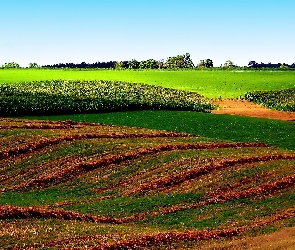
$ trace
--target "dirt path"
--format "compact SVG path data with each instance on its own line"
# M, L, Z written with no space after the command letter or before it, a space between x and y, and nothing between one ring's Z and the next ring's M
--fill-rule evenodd
M221 107L217 110L213 110L212 113L215 114L231 114L235 115L248 116L261 118L265 118L281 120L286 121L295 121L295 112L287 112L272 110L245 100L234 100L226 99L224 100L218 100L214 101L214 105L215 103Z

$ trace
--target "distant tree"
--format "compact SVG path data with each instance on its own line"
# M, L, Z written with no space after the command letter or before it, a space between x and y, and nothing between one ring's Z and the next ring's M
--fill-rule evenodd
M185 68L194 68L194 64L190 57L190 54L188 53L187 52L184 56L184 60Z
M128 62L128 68L131 69L138 69L139 67L139 62L137 60L133 59L132 60Z
M213 66L213 61L210 59L206 59L205 62L206 68L214 67Z
M40 66L36 63L29 63L29 68L39 68Z
M20 68L20 65L18 63L14 62L8 62L10 63L6 63L2 66L5 68Z
M289 65L288 65L284 63L285 64L281 64L279 68L282 69L289 69Z
M150 59L148 60L144 60L140 62L139 67L141 69L157 69L158 67L158 61L157 61L154 59Z
M119 61L115 63L115 69L124 69L124 62L122 61L119 62Z
M164 59L160 59L157 63L159 69L162 69L164 66Z
M251 61L248 63L248 67L257 68L258 64L256 61Z
M227 60L224 64L223 66L229 68L231 68L235 66L234 64L231 60Z
M200 60L200 61L197 67L200 68L208 68L213 67L213 61L211 59L207 59L205 60Z
M150 59L146 61L146 65L148 69L154 69L158 68L157 61L154 59Z
M213 67L213 61L211 59L207 59L205 60L200 60L199 65L198 63L198 68L208 68Z
M183 55L172 56L174 57L168 57L165 64L164 63L164 67L172 69L175 68L193 68L194 66L194 65L190 57L190 55L191 54L187 53Z
M196 66L199 68L205 68L206 66L205 60L200 60L199 64Z

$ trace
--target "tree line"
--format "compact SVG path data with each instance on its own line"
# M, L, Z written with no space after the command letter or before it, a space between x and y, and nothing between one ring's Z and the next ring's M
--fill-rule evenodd
M74 63L60 63L49 65L39 65L36 63L29 63L28 68L69 68L92 69L156 69L191 69L195 68L204 69L213 68L213 61L210 59L206 59L200 60L196 67L191 59L189 52L184 54L175 56L168 57L166 61L163 59L159 60L151 59L139 61L133 59L130 61L114 61L102 62L88 63L84 62L76 64ZM249 61L247 68L261 69L262 68L278 68L282 69L295 68L295 62L291 65L278 63L277 64L267 63L269 64L262 63L258 63L255 61ZM231 60L227 60L224 64L217 68L241 68L233 63ZM2 64L2 68L20 68L19 64L15 62L10 62L3 65Z
M258 63L255 61L250 61L248 65L248 67L253 68L282 68L280 69L289 68L295 68L295 63L294 63L290 65L286 64L287 63L280 64L282 63L277 63L275 64L270 62L266 64L267 63L260 62L262 63Z

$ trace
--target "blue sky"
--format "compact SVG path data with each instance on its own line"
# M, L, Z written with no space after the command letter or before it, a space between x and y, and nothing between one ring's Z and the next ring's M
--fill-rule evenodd
M295 0L213 0L209 1L189 0L82 0L0 0L0 65L13 61L25 67L32 61L42 65L63 62L70 62L79 63L83 61L93 63L98 61L123 60L145 60L151 58L158 60L188 52L196 65L199 60L209 58L213 60L215 66L219 66L227 60L231 60L238 65L247 65L249 61L281 63L295 63Z

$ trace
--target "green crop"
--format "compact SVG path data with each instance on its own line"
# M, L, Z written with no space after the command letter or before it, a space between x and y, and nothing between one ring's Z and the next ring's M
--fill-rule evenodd
M275 91L255 91L246 93L245 97L248 100L256 103L261 104L269 108L270 108L283 111L295 111L295 88L291 88L293 89L287 89Z
M8 70L0 70L0 85L4 83L9 83L52 80L82 80L105 80L120 81L138 83L142 83L176 89L197 92L209 98L234 98L243 97L246 92L257 90L275 90L295 87L295 71L251 71L205 70L99 70L61 69L57 70L37 69L10 69Z
M51 80L53 81L32 82L17 84L5 84L0 86L0 115L23 115L58 114L81 113L143 109L159 109L182 110L188 110L204 112L214 108L214 105L210 103L207 99L197 93L178 90L143 84L128 83L109 81L71 81Z

